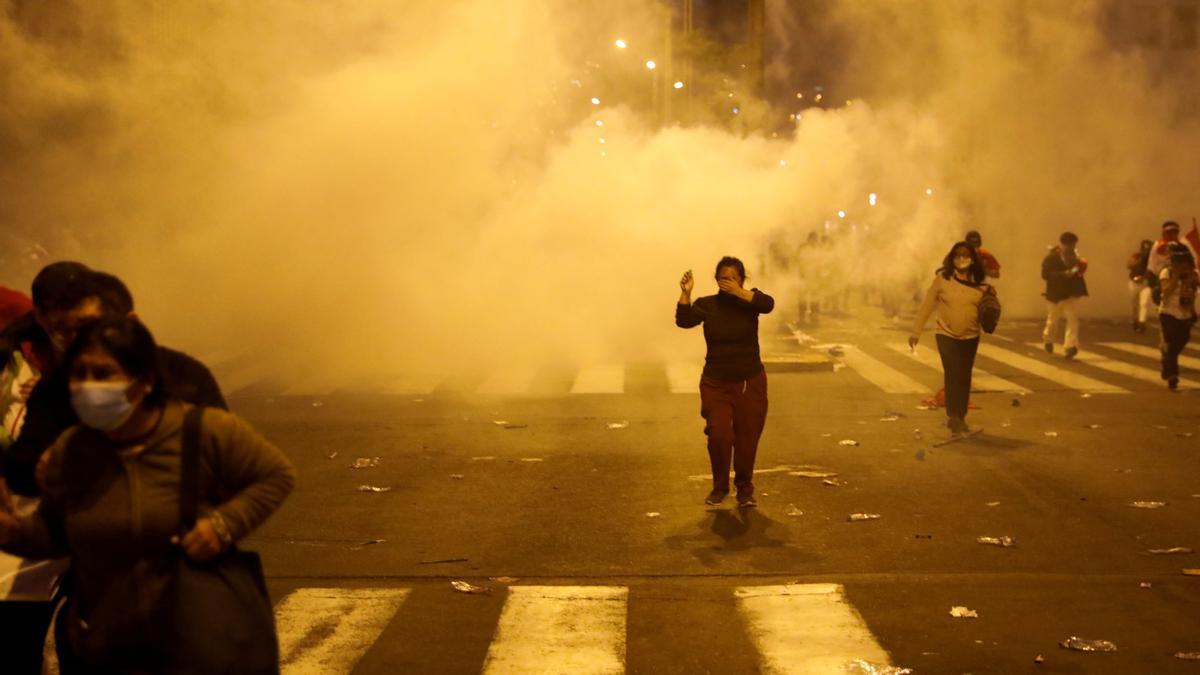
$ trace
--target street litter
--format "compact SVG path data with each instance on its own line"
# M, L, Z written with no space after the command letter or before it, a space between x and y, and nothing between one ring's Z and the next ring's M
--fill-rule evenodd
M797 507L793 504L788 504L787 508L785 512L787 516L796 517L804 515L804 512Z
M623 420L619 422L611 422L607 423L607 428L611 430L624 429L629 426L629 422L627 420Z
M514 583L520 580L519 578L506 576L501 576L499 577L490 577L490 580L494 582L508 584Z
M1044 662L1045 660L1043 656L1039 654L1035 657L1034 661L1036 664L1040 664Z
M1012 407L1019 407L1021 406L1021 402L1019 398L1014 398L1011 403Z
M1059 434L1055 431L1046 431L1045 433L1044 431L1044 436L1049 437L1057 437L1058 435Z
M1089 393L1083 393L1082 395L1081 393L1081 398L1091 398L1092 395Z
M1191 433L1193 432L1180 432L1176 434L1178 437L1185 438L1191 438L1193 434Z
M467 594L488 595L492 594L491 588L473 585L463 581L450 581L451 585L455 591Z
M980 536L975 540L980 544L993 545L1003 547L1011 547L1015 546L1015 540L1010 536L993 537L987 536Z
M377 493L390 492L393 488L389 486L381 486L361 485L356 489L361 492L370 492Z
M1185 568L1181 570L1183 575L1190 576L1200 576L1200 568Z
M465 474L452 474L451 473L450 478L456 480L461 480L465 478Z
M912 669L889 665L873 663L862 659L857 659L846 664L844 669L846 673L853 675L910 675L913 673Z
M913 438L916 440L921 440L922 438L922 434L921 429L917 428L913 430Z
M847 484L845 482L839 479L826 479L822 481L823 485L827 486L836 487L843 487Z
M1167 430L1168 428L1167 426L1163 425L1159 425L1155 424L1157 425L1152 425L1154 429L1163 430Z
M431 560L426 560L420 561L417 563L423 565L440 564L461 563L468 562L470 559L463 557L458 558L441 559Z
M849 516L848 521L853 522L880 519L882 515L874 513L854 513Z
M950 616L957 618L978 618L978 614L976 610L970 609L964 606L953 606L950 611Z
M335 451L328 455L328 459L334 459L338 456L339 452Z
M349 468L354 469L374 468L379 466L380 457L360 457L355 459Z
M793 476L811 478L832 478L837 476L838 474L834 472L828 472L808 470L800 470L796 471L792 471L788 472L788 475Z
M932 540L934 535L930 534L922 534L918 533L913 535L915 539L919 539Z
M360 550L368 546L384 543L387 540L381 539L372 539L350 547L351 550Z
M1166 506L1169 502L1161 501L1134 501L1129 503L1129 506L1136 508L1149 509L1157 509Z
M648 512L644 515L649 518L657 518L661 516L661 512Z
M312 403L312 407L320 407L324 406L324 403L320 401L313 401Z
M1184 554L1193 554L1193 549L1186 547L1170 547L1172 548L1160 549L1150 549L1147 553L1159 555Z
M1152 588L1152 583L1150 582L1139 582L1139 587L1143 589L1148 589Z
M1195 652L1178 652L1174 654L1175 658L1183 660L1191 660L1200 661L1200 650Z
M915 453L915 459L919 461L924 461L925 459L926 452L924 448L922 448Z
M999 506L1002 503L998 501L992 501L994 502L990 502L986 503L986 506L991 507Z
M857 446L860 444L855 440L849 439L845 439L838 442L840 446Z
M1098 424L1088 424L1083 426L1085 427L1085 428L1094 430L1096 429L1100 429L1102 425Z
M422 403L426 400L422 398L411 399L413 403Z
M537 463L542 462L545 460L542 458L521 458L520 461L530 463Z
M471 457L472 461L491 461L496 458L493 456L479 456L475 457Z
M526 424L518 424L505 421L495 421L492 423L504 429L523 429L529 426Z
M891 415L882 417L878 420L881 422L894 422L899 420L901 416L895 415Z
M1002 422L1000 426L1003 428L1008 428L1012 426L1011 422L1005 421L1007 422Z
M1088 640L1072 636L1060 642L1059 647L1066 649L1088 652L1113 652L1117 651L1117 647L1113 642L1105 640Z
M822 433L821 436L823 438L827 438L832 437L832 434L830 433Z

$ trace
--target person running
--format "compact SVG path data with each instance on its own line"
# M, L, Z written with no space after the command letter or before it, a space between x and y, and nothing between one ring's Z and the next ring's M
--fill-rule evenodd
M1179 380L1179 356L1190 340L1190 331L1197 318L1195 300L1198 283L1195 261L1189 249L1181 243L1175 241L1169 248L1169 265L1163 268L1159 276L1162 298L1159 308L1159 317L1162 330L1162 340L1160 348L1162 353L1162 379L1166 381L1170 390L1177 390Z
M755 507L757 503L754 495L753 474L758 443L764 428L768 406L767 381L758 343L758 316L773 311L774 299L756 288L745 290L746 274L744 264L737 257L725 256L717 263L715 276L719 289L718 294L690 300L695 280L689 269L680 280L681 294L676 309L676 326L690 329L703 323L707 352L700 384L701 414L706 422L705 430L714 486L704 502L710 505L719 504L729 493L729 473L732 459L738 507Z
M966 233L965 238L966 243L972 247L977 251L979 258L983 265L987 277L998 279L1000 276L1000 264L993 254L982 247L982 239L979 231L971 230Z
M1149 280L1148 263L1153 243L1149 240L1142 240L1138 250L1131 254L1127 263L1127 268L1129 272L1129 289L1132 312L1132 323L1134 332L1144 333L1146 328L1146 322L1152 301L1152 285Z
M1054 350L1054 336L1060 316L1066 318L1066 327L1063 344L1065 357L1069 359L1074 358L1078 352L1079 340L1079 320L1076 306L1078 299L1088 295L1084 274L1087 268L1087 261L1079 256L1076 247L1079 238L1073 232L1064 232L1059 239L1060 245L1051 248L1042 263L1042 277L1046 283L1047 316L1043 336L1045 350L1052 354Z
M979 304L986 289L983 283L986 277L986 271L976 248L961 240L950 249L927 291L915 318L913 331L908 340L910 348L915 350L928 319L936 312L937 318L936 341L944 372L944 384L947 425L952 434L964 434L971 431L965 420L967 414L973 367L980 339Z

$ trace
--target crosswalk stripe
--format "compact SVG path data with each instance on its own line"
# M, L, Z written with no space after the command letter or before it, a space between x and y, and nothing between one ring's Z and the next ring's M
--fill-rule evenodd
M409 589L397 588L338 589L334 588L301 588L288 595L276 608L276 623L280 649L281 672L285 675L347 674L382 632L409 593Z
M604 364L585 367L578 372L571 388L571 394L618 394L624 392L625 378L625 368L623 364Z
M997 346L981 343L979 347L979 354L1010 366L1033 374L1044 379L1058 383L1068 388L1087 393L1102 393L1123 394L1131 392L1123 388L1084 375L1060 368Z
M739 607L751 628L752 637L763 659L765 672L783 675L794 673L815 674L845 673L850 662L860 659L879 665L891 665L890 656L876 640L857 611L846 601L841 584L794 584L788 585L737 588L735 592Z
M975 367L972 371L972 392L998 392L1026 394L1031 390L999 377ZM901 345L891 344L891 348L900 353L909 356L923 365L940 371L942 367L941 361L933 349L919 345L911 354L907 345Z
M1132 343L1104 342L1100 345L1116 350L1157 360L1161 359L1162 354L1158 348ZM1184 367L1192 369L1200 369L1200 358L1191 357L1180 354L1179 360L1179 364Z
M536 373L535 369L527 367L510 367L500 369L491 373L477 388L476 393L481 394L528 394Z
M599 586L511 586L482 671L488 675L539 673L618 674L624 672L628 588Z
M1162 383L1160 373L1154 369L1142 367L1138 365L1112 359L1094 352L1081 350L1075 358L1084 363L1117 374L1147 382L1158 384ZM1029 346L1036 348L1041 347L1043 343L1029 343Z
M673 362L667 364L666 368L670 392L675 393L697 393L703 367L699 362Z
M842 360L851 368L864 378L887 393L902 394L924 394L929 392L931 388L888 366L852 345L839 345L842 350Z

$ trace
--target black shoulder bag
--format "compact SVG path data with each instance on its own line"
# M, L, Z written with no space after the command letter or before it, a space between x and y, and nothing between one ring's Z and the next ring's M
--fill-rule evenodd
M983 295L978 304L978 318L980 325L985 332L989 334L994 333L997 327L1001 314L1001 305L994 287L990 285L985 285L983 289Z
M172 673L275 674L279 672L279 657L273 610L266 586L259 554L232 546L214 559L206 562L193 561L182 553L178 556L170 613L174 632L170 660ZM183 422L180 497L180 518L183 532L189 532L196 523L200 498L199 462L199 444L203 407L193 407L187 411Z

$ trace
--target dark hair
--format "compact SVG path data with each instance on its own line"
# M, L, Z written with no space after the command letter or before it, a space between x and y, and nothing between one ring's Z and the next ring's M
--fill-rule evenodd
M738 258L731 256L725 256L717 263L714 274L714 277L718 276L722 267L732 267L737 271L743 283L747 277L743 262Z
M1180 229L1180 225L1177 222L1168 220L1170 221L1165 221L1162 225L1162 230L1171 229Z
M35 307L41 312L73 308L77 303L64 306L63 301L65 293L74 280L91 272L90 268L81 263L72 261L59 261L45 266L37 274L32 281L31 290L32 300Z
M965 241L959 241L952 246L944 259L941 267L937 272L945 279L950 279L953 275L955 271L954 261L955 253L958 248L963 247L969 251L972 263L968 271L972 282L977 285L983 283L986 277L986 273L984 267L976 249Z
M982 238L979 232L975 230L971 230L965 234L964 239L968 243L972 241L978 241L980 246L982 243Z
M1058 241L1062 244L1068 244L1073 245L1078 242L1079 239L1078 236L1073 233L1068 231L1069 232L1063 232Z
M68 377L63 378L64 384L69 380L69 375L76 359L86 350L92 347L98 347L110 355L133 380L150 381L152 388L144 401L154 405L161 404L165 398L158 362L158 346L149 331L138 319L124 315L101 318L84 326L80 331L64 355L62 367Z
M82 303L91 298L97 298L100 302L103 313L107 315L125 316L132 312L134 307L132 296L125 284L116 276L104 272L90 271L71 280L62 294L62 308L67 309L78 307Z

